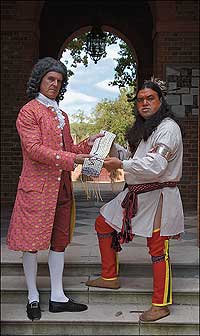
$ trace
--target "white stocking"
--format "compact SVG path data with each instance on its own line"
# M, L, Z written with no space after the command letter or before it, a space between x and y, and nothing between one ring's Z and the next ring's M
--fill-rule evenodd
M36 283L37 269L37 253L23 252L23 266L26 280L28 291L28 297L29 303L35 301L39 302L39 293L37 289Z
M49 253L48 261L50 274L51 284L51 301L62 302L68 302L69 299L65 296L63 289L63 281L62 276L63 278L64 260L64 252L57 252L50 250Z

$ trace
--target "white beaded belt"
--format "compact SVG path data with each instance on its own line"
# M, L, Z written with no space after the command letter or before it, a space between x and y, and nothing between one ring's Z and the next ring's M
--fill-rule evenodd
M93 145L91 152L89 153L93 155L93 157L91 158L86 158L84 161L82 169L82 174L88 176L95 176L93 177L99 176L100 173L103 166L104 159L105 159L109 152L116 135L110 132L106 131L100 131L105 135L102 137L100 137L96 139Z

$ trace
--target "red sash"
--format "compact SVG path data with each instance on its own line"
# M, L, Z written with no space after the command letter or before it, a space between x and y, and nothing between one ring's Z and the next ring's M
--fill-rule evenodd
M113 247L118 253L121 249L121 248L120 244L127 243L133 240L134 235L132 232L131 219L136 215L138 208L138 200L137 195L143 193L155 190L164 188L165 187L175 187L177 186L177 182L165 182L161 183L157 182L153 182L151 183L140 184L132 185L128 185L129 190L121 204L122 208L124 208L123 215L123 223L122 227L121 232L117 234L117 236L118 244L116 240Z

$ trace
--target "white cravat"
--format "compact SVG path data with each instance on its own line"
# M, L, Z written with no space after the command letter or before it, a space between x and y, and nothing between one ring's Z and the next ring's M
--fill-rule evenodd
M39 92L38 96L36 98L37 102L38 101L47 107L53 107L55 111L57 113L58 121L59 119L60 128L63 129L65 125L65 119L60 109L59 108L58 103L54 100L50 99L41 93Z

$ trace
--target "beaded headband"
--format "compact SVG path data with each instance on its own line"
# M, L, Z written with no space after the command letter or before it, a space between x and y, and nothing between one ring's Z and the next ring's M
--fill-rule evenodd
M152 82L158 85L160 89L161 90L163 95L166 96L167 94L167 83L163 81L158 78L155 78L153 75L150 80ZM149 82L149 80L144 80L144 83Z
M157 84L161 91L164 97L165 96L166 96L168 92L167 91L167 83L163 81L158 78L155 78L154 75L148 80L144 80L144 85L147 82L152 82L156 84ZM127 94L127 98L128 102L131 102L135 100L136 98L136 96L132 97L134 96L131 94Z

